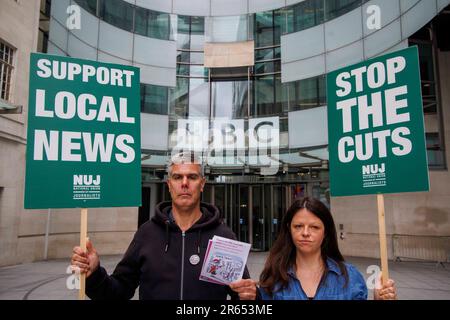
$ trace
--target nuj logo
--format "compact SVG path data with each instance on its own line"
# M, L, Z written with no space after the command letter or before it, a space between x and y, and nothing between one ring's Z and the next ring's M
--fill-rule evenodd
M93 185L97 186L100 185L101 176L96 174L95 179L93 175L74 175L73 178L73 182L74 186L89 186Z
M385 163L380 163L382 164L375 164L362 166L362 173L363 175L378 174L385 173Z

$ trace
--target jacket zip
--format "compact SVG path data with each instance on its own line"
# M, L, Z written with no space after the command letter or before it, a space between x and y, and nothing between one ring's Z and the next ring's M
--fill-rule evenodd
M183 300L183 293L184 275L184 262L185 244L185 233L183 230L182 235L182 253L181 270L181 278L180 295L180 300Z

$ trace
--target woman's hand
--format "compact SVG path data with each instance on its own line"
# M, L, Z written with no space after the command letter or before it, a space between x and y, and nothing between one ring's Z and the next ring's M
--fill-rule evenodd
M375 288L374 291L374 299L377 300L397 300L397 294L396 290L395 283L392 279L388 279L379 289ZM381 286L376 286L379 287Z

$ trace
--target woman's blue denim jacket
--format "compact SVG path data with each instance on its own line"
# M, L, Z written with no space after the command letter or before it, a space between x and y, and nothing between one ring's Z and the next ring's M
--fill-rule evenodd
M314 297L314 300L366 300L368 295L367 287L364 279L360 272L352 265L348 263L344 263L346 267L348 275L348 283L344 288L345 279L337 263L328 257L327 262L328 271L322 279ZM279 290L280 286L278 283L276 286L272 297L260 287L259 291L263 300L308 300L308 298L301 286L301 285L292 266L288 271L289 279L289 283L287 287Z

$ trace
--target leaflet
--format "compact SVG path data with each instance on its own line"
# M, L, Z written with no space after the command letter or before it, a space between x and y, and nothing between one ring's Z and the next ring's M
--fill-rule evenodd
M218 236L214 236L212 240L209 240L208 246L200 275L200 280L206 281L218 284L227 285L234 281L242 279L251 245L250 244Z

